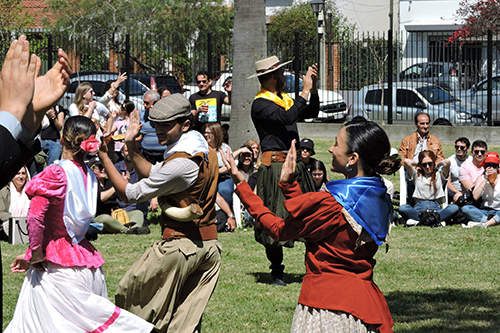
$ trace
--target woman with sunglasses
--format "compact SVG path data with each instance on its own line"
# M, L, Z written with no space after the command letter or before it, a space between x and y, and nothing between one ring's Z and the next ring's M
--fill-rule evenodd
M439 215L439 222L445 221L453 216L460 209L455 205L450 205L442 210L441 205L445 200L445 194L444 186L449 175L450 163L448 159L442 160L436 164L436 155L431 151L421 151L418 157L418 163L410 159L405 159L404 164L405 168L415 185L415 189L413 196L415 203L413 207L408 204L400 206L399 211L400 215L405 219L407 225L417 225L420 221L420 213L429 210L436 211Z
M499 160L499 155L495 152L488 152L483 162L481 162L481 166L484 167L484 172L482 176L478 177L475 183L474 189L472 193L475 200L482 199L482 203L480 209L472 205L466 205L462 208L462 212L470 222L466 225L461 225L466 228L481 227L486 227L495 225L500 222L500 187L496 185L498 184Z

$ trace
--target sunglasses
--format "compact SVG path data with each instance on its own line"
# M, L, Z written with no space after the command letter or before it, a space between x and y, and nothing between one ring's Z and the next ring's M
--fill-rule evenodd
M458 150L462 150L464 151L468 149L466 146L463 146L455 145L455 149Z
M486 151L484 150L474 150L474 152L473 150L474 154L478 155L481 154L485 154Z
M489 167L494 168L498 168L498 164L492 163L485 163L484 167L487 168Z
M301 151L306 151L310 152L311 150L308 148L300 148Z
M429 162L425 163L420 164L424 167L430 167L434 165L434 163L432 162Z
M199 80L198 79L197 84L203 83L207 83L207 80Z

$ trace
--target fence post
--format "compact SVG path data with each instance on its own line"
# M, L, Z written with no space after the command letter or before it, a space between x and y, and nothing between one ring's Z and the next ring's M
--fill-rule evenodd
M294 56L294 60L293 65L295 77L294 86L295 95L295 99L297 99L299 95L300 91L299 90L300 67L300 61L299 56L300 58L299 45L299 37L300 35L299 30L295 30L295 37Z
M52 34L50 32L48 35L48 60L47 58L48 63L47 72L53 65L53 58L52 54L53 46Z
M492 28L488 29L487 40L487 96L487 126L493 126L492 115L492 60L492 53L493 49L492 40Z
M328 26L327 57L328 61L327 76L328 81L325 81L331 83L326 85L327 90L335 90L334 84L333 71L333 57L332 52L333 54L332 45L332 13L329 9L328 14Z
M212 58L212 32L208 32L208 40L207 45L208 43L208 48L207 53L208 51L207 60L207 70L210 76L210 78L213 78Z
M393 79L392 75L393 69L393 41L392 28L388 30L388 75L387 79L388 85L388 114L387 123L392 125L393 121L393 112L392 114L393 107L392 103L393 99Z
M130 99L130 82L129 80L131 71L130 70L130 34L126 33L125 54L125 71L127 74L127 79L125 82L125 91L126 99Z

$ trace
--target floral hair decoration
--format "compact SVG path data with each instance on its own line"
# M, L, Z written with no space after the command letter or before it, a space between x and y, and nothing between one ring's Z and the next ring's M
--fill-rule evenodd
M83 150L87 153L96 153L100 146L100 142L95 138L95 135L91 135L89 138L83 141L82 142L80 146L82 150Z

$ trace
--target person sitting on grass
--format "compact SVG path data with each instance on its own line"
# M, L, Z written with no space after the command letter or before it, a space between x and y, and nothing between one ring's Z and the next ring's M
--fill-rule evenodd
M118 197L112 183L108 180L106 172L102 163L97 155L87 163L89 167L97 177L100 189L100 196L98 197L96 214L94 221L91 225L99 230L109 233L142 234L149 234L150 230L147 226L143 226L144 222L144 213L137 209L124 212L128 217L129 223L121 223L117 218L113 217L113 211L120 208L117 201ZM130 182L130 172L121 174Z
M473 196L475 200L482 198L482 204L479 209L472 205L466 205L462 207L462 212L469 221L467 225L461 225L466 228L481 227L486 227L495 225L500 222L500 186L497 186L498 181L499 163L499 155L495 152L488 152L484 160L481 165L484 169L483 175L478 177L476 180L473 192Z
M399 207L399 213L406 221L406 225L416 225L425 221L420 221L421 213L430 210L437 212L439 217L432 226L439 226L439 222L447 220L453 216L460 209L455 205L450 205L442 210L441 205L445 200L445 192L443 187L447 183L447 179L449 175L450 163L447 159L442 160L438 163L436 163L437 156L432 151L426 150L419 153L418 159L418 163L410 159L404 159L404 166L415 186L413 197L416 203L413 207L408 203Z

